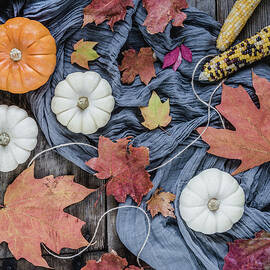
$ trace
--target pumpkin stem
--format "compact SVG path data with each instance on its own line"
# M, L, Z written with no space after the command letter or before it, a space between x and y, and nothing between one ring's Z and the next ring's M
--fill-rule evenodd
M209 200L208 203L208 207L210 211L217 211L219 208L220 204L219 200L215 199L217 198L213 198Z
M9 144L10 140L10 136L5 132L4 132L0 134L0 145L3 146L7 146Z
M88 107L89 107L89 101L87 97L80 97L78 100L77 106L81 109L84 110Z
M13 48L10 52L10 58L15 62L20 61L22 57L22 54L20 50L16 48Z

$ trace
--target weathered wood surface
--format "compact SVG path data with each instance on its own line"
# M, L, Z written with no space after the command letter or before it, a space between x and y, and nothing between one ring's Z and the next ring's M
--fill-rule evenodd
M55 259L43 252L45 258L48 262L50 266L58 270L80 270L88 259L98 259L103 253L114 249L122 256L126 257L130 263L135 263L135 256L128 252L118 239L115 228L115 223L116 213L112 213L102 223L97 238L97 244L90 248L88 252L77 258L72 260L59 260ZM74 174L77 182L90 188L96 188L102 186L103 182L88 174L55 153L50 152L45 154L36 161L35 175L39 178L52 174L56 176L67 174ZM99 197L97 193L92 194L82 202L68 208L67 212L86 221L86 225L83 229L83 234L87 240L92 236L98 219L106 210L116 206L116 202L111 198L106 198L104 191L102 191L96 207L92 207ZM189 4L203 10L215 18L222 23L225 19L235 0L188 0ZM270 2L267 0L263 0L242 32L239 37L241 39L246 38L270 23ZM40 270L45 268L35 267L26 261L22 259L17 262L8 251L7 244L3 243L0 246L0 270ZM13 95L8 93L0 92L0 104L16 105L27 110L31 114L29 107L23 95ZM26 164L20 166L12 172L8 173L0 173L0 203L3 202L4 193L7 187L22 170L26 168ZM44 149L49 148L43 136L40 131L39 135L37 148L33 152L32 156ZM74 254L74 251L66 250L62 253L69 254Z

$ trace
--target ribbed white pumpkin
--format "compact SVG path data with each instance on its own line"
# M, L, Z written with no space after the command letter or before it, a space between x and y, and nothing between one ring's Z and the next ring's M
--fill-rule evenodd
M245 196L243 190L235 179L230 174L214 168L205 170L190 180L186 187L182 191L179 202L180 214L190 228L196 231L206 234L222 233L232 228L233 224L239 221L243 214L244 210Z
M69 74L66 78L57 85L55 91L55 95L52 100L51 106L52 110L56 115L57 119L63 126L67 126L69 130L75 133L91 134L96 132L100 128L105 126L108 122L115 104L111 87L107 80L101 78L101 77L98 73L89 71L90 72L77 72Z
M0 105L0 171L4 172L8 172L16 169L18 165L24 163L29 157L31 152L35 147L37 143L38 128L36 123L33 118L28 117L27 112L19 107L15 106Z

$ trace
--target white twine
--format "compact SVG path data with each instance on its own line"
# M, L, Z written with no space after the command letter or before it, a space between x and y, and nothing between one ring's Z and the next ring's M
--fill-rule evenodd
M196 65L193 72L191 84L193 92L197 99L203 104L207 106L208 110L208 115L207 124L203 130L196 139L195 139L183 149L174 156L165 162L158 166L152 169L148 170L149 173L163 167L174 160L201 138L201 137L205 132L209 126L211 118L211 113L210 115L211 109L217 112L222 124L222 125L225 130L225 125L221 115L216 108L211 105L213 96L222 84L224 80L215 88L211 94L210 98L208 103L201 99L195 89L194 82L195 74L198 68L202 61L209 57L213 56L215 55L207 55L200 60ZM53 253L43 244L44 249L52 256L59 259L71 259L79 256L89 248L90 246L95 244L97 242L93 242L95 238L101 222L104 217L111 212L119 209L126 208L134 208L139 210L144 213L147 219L148 225L148 231L144 242L137 256L137 263L141 268L140 260L140 256L149 238L151 230L151 225L150 220L146 212L141 208L137 206L121 206L110 209L103 214L98 221L94 234L91 240L87 246L75 255L69 256L59 256ZM77 142L71 142L73 143L68 143L57 145L42 151L34 156L29 163L28 168L33 162L33 161L41 155L45 153L55 149L73 145L81 145L90 147L98 151L98 148L89 144Z
M220 119L223 127L225 130L225 125L221 115L218 111L217 109L212 106L211 105L212 99L214 95L219 88L223 83L226 80L224 80L220 83L218 85L213 91L211 95L208 103L207 103L203 100L202 100L198 94L195 89L194 82L195 74L198 68L202 61L209 57L214 56L216 55L208 55L199 60L195 67L193 71L192 76L191 84L193 92L197 99L202 103L208 107L208 117L207 124L203 131L200 133L198 134L200 135L189 144L174 156L165 162L158 166L152 169L148 170L148 172L151 172L161 168L165 166L169 163L171 162L179 156L190 147L200 139L201 137L205 132L209 126L211 118L210 111L212 109L216 111L219 116Z
M60 256L53 253L49 250L48 250L46 246L42 243L45 250L52 256L59 259L72 259L79 256L80 255L88 249L91 245L95 244L93 242L95 238L101 222L104 217L111 212L119 209L128 208L134 208L139 210L144 213L145 217L147 218L148 226L148 231L144 242L137 256L137 262L140 267L142 267L140 263L140 256L149 238L151 230L151 225L150 220L146 212L141 208L137 206L120 206L111 209L107 211L102 215L98 221L94 234L91 240L87 246L79 252L77 254L70 256Z
M96 147L89 144L77 142L73 142L71 143L67 143L54 146L50 148L44 150L40 152L33 157L29 163L27 167L31 167L30 166L36 158L37 158L41 155L45 153L55 149L64 147L74 145L81 145L90 147L96 150L99 150Z

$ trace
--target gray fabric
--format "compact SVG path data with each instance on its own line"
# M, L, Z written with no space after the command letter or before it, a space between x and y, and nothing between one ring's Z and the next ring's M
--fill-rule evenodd
M7 19L16 16L22 16L38 20L47 26L56 40L58 50L56 70L46 85L37 91L27 94L34 114L50 146L68 142L87 142L96 145L100 134L114 139L132 135L134 146L149 146L151 162L150 169L160 164L179 151L196 137L195 128L207 122L207 108L195 98L190 85L192 71L197 61L206 55L216 53L215 43L220 27L216 20L192 7L186 11L188 18L185 23L185 28L168 26L163 34L149 35L142 24L147 14L139 0L134 0L135 9L129 7L125 21L116 24L113 33L105 23L98 26L91 23L81 30L83 17L82 10L91 0L17 0L15 1L2 1L0 12L0 20L3 24ZM206 154L208 146L199 140L196 144L167 166L151 174L154 188L143 200L142 205L145 209L145 203L158 187L176 194L175 209L177 219L158 217L153 218L151 236L141 257L155 269L178 270L215 270L222 269L223 259L228 250L226 243L236 238L252 237L255 231L270 229L269 201L270 185L268 181L269 163L235 176L246 193L245 212L242 219L227 233L208 236L190 230L180 216L178 202L181 191L190 179L205 169L213 167L230 172L240 163L236 161L227 160ZM82 38L98 42L97 51L101 56L98 60L90 64L90 69L98 72L111 83L116 104L112 117L107 126L92 135L73 134L57 122L50 108L51 99L54 93L55 86L71 72L84 70L70 63L73 44ZM159 59L155 64L157 76L146 87L137 76L133 85L121 85L118 68L121 58L121 52L128 48L138 49L144 46L151 46ZM134 254L138 252L144 240L147 228L145 218L137 209L119 210L117 221L117 230L122 241ZM146 105L153 89L164 99L170 98L172 122L166 129L170 135L160 130L148 131L140 124L142 120L138 107ZM164 55L174 48L184 36L186 38L185 43L193 52L193 64L184 61L176 73L170 68L162 70L162 62ZM90 148L78 146L56 150L62 155L88 172L93 173L83 162L97 155L96 151ZM227 79L227 84L234 86L240 83L244 85L254 101L258 103L251 85L251 69L246 69ZM200 96L207 102L215 85L198 85L197 89ZM270 68L263 64L254 66L255 73L270 79ZM213 112L211 126L222 127L217 115ZM213 106L220 103L221 89L219 89L213 100ZM130 198L125 204L133 204Z

